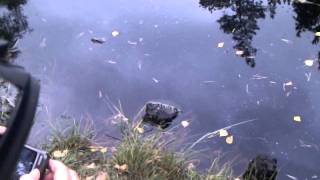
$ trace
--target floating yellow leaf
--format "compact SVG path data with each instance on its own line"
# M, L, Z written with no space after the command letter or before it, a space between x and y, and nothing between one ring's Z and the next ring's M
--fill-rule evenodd
M308 59L304 61L305 65L310 67L313 66L314 62L314 60L310 59Z
M114 30L112 33L113 38L114 37L117 37L120 33L118 31Z
M116 169L123 172L128 171L128 165L127 164L119 165L117 164L113 167Z
M220 129L222 130L219 130L219 136L221 137L225 137L229 135L228 131L224 129Z
M301 116L297 116L299 115L295 116L294 116L293 120L296 122L301 122L302 121Z
M105 147L106 148L101 148L100 151L102 153L106 153L107 152L107 148Z
M89 147L91 152L95 152L99 151L100 148L95 146L91 146Z
M144 128L140 127L136 127L135 129L138 133L143 134L144 132Z
M240 50L236 50L236 55L240 56L244 54L244 51Z
M226 139L226 143L229 144L233 144L233 142L234 140L232 135L228 136Z
M315 36L320 37L320 32L316 32L315 35Z
M224 42L220 42L219 44L218 42L218 48L223 48L224 46Z
M66 156L67 155L69 151L67 150L65 150L61 151L57 150L52 153L53 157L57 158L61 158Z
M87 169L92 169L96 168L96 167L95 163L92 163L86 166Z
M191 124L187 121L182 121L181 124L185 129L187 127Z

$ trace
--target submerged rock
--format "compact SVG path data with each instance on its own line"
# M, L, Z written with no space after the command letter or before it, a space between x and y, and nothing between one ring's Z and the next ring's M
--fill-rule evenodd
M165 104L158 102L148 102L145 106L145 114L143 117L143 121L149 123L160 126L163 130L164 129L170 126L172 122L179 114L180 110L177 108L171 105Z
M257 157L250 161L249 165L247 169L243 175L243 179L248 180L275 180L278 172L277 169L277 160L266 155L258 155Z

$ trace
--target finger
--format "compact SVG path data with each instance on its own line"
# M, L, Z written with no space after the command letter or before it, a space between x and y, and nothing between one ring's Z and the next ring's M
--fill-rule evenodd
M49 162L49 166L51 173L52 171L54 175L57 171L66 171L67 173L68 169L62 162L50 159Z
M40 178L40 171L37 169L32 170L29 174L24 175L20 177L20 180L39 180Z
M54 177L52 172L50 172L45 176L44 180L53 180L53 176Z
M78 175L74 170L70 170L69 172L70 172L71 179L74 180L80 180L79 176Z
M2 126L0 126L0 135L5 133L7 129L6 127Z
M71 177L68 167L63 164L62 162L54 160L49 160L49 165L50 169L53 174L53 179L58 180L70 180L71 178Z

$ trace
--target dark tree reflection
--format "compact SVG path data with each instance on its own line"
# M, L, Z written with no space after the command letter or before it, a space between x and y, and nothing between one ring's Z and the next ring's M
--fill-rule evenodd
M8 61L13 59L18 55L19 51L16 47L16 44L19 38L21 38L28 28L28 24L27 19L25 15L23 15L22 9L22 5L26 3L26 1L24 0L0 0L0 60L3 61Z
M263 1L243 0L200 0L200 5L210 10L210 11L220 9L228 9L232 10L232 14L225 13L218 21L220 28L225 32L223 33L232 34L233 39L237 44L233 47L238 51L242 51L243 53L241 57L245 58L247 64L252 67L255 67L255 58L257 50L252 44L253 38L256 34L259 29L258 22L259 19L264 19L266 15L265 14L266 8L262 5Z
M317 32L320 32L320 4L316 5L315 3L319 3L318 0L310 0L309 3L302 3L294 2L292 5L294 10L296 14L294 18L296 22L296 28L297 36L300 37L303 32L310 32L314 34ZM315 35L313 41L312 39L312 44L316 45L319 43L320 37L319 37ZM320 71L320 50L318 54L319 69Z
M303 32L311 32L313 33L320 32L320 4L319 0L309 0L304 3L291 0L270 0L266 1L258 0L200 0L200 6L207 9L211 12L215 10L226 10L223 15L218 21L222 30L227 34L232 34L232 37L236 44L234 48L243 52L242 56L251 67L255 67L255 58L257 50L252 44L253 39L259 29L258 20L265 18L267 13L269 13L271 18L275 18L277 6L282 5L292 6L296 15L293 17L296 22L296 34L299 38ZM320 40L320 37L315 36L311 44L318 44ZM320 70L320 51L318 55L319 67ZM267 2L264 5L263 2Z

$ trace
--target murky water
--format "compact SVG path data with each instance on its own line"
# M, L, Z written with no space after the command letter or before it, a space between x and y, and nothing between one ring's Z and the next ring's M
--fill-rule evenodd
M69 1L29 0L21 12L27 19L29 30L20 41L18 47L22 52L16 61L42 81L42 106L47 115L43 117L52 120L64 113L77 117L88 114L94 119L96 124L105 124L105 119L111 114L101 96L109 96L112 102L117 103L119 99L126 114L131 118L148 100L165 100L180 106L185 111L181 118L192 118L190 128L190 141L204 134L232 124L251 119L257 119L257 121L230 130L234 137L234 143L228 146L223 139L214 139L207 143L199 145L199 149L206 147L210 156L219 149L232 158L236 155L240 157L234 164L235 169L243 169L249 159L260 153L271 154L278 159L281 168L280 179L286 179L288 174L303 179L320 178L319 156L320 136L318 132L320 125L320 94L320 73L318 69L319 39L315 33L320 31L320 6L311 2L304 4L287 1L279 3L238 0L225 1L219 0L135 0L115 0ZM106 42L101 44L91 42L92 37L105 38ZM35 131L47 122L42 119L36 125ZM294 116L301 116L302 122L294 122ZM112 36L113 31L120 32L117 37ZM108 132L108 126L102 129Z

